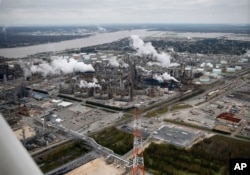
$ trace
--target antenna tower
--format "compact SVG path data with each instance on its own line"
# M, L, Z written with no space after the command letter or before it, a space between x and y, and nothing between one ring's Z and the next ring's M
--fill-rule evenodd
M141 123L140 118L138 113L138 109L139 108L135 107L134 116L134 129L133 136L134 134L133 147L133 162L132 175L144 175L144 161L143 156L142 139L142 134Z

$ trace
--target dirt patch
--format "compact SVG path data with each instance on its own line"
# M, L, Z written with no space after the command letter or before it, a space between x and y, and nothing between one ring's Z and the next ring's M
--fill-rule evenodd
M116 165L110 164L106 164L106 163L103 158L99 158L77 168L66 174L67 175L119 175L123 173L124 171L124 169L121 165L118 169Z
M29 126L24 126L23 129L25 134L25 138L27 138L35 136L36 133L35 133L34 129ZM22 129L19 129L14 132L16 136L19 140L22 140L23 138L23 133Z

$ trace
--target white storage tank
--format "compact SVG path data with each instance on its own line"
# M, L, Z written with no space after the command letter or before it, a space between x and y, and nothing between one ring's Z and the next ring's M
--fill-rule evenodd
M236 71L236 69L231 67L228 67L226 70L227 72L232 73Z
M240 66L235 66L235 69L238 70L242 70L242 67Z
M213 73L219 75L223 72L221 71L223 70L219 69L215 68L217 69L213 69Z
M216 66L215 66L217 69L221 67L221 64L216 64Z
M225 60L221 60L221 64L227 64L227 61Z
M248 58L241 58L241 61L244 62L248 62Z
M210 82L210 77L208 76L202 76L199 78L200 82Z
M210 72L204 72L204 73L205 76L209 76L210 74Z

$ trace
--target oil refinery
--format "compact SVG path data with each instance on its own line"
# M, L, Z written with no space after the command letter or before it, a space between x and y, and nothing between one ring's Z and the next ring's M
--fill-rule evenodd
M40 53L20 59L0 60L0 111L16 135L41 169L46 175L69 174L77 174L76 169L92 161L92 169L100 173L102 169L96 170L104 165L103 174L107 171L116 174L151 174L146 166L148 162L148 152L143 159L144 149L148 149L150 143L172 144L179 148L189 149L194 145L215 135L226 135L230 137L245 139L250 137L249 100L249 77L250 73L249 56L249 51L243 55L205 54L182 52L177 52L170 48L166 50L154 47L151 40L159 40L159 35L152 37L142 37L135 35L115 42L130 42L127 46L130 50L126 52L112 49L112 43L98 46L93 46L96 52L83 52L79 49L72 49L61 51ZM83 147L84 152L77 156L65 155L55 161L55 165L45 161L57 146L66 145L61 150L78 144L79 140L84 143L76 149ZM119 146L119 138L112 145L101 142L107 138L112 139L107 133L114 132L128 135L122 137L132 137L131 143L121 144L131 146L123 150ZM86 168L83 172L91 172ZM101 47L111 47L105 50Z

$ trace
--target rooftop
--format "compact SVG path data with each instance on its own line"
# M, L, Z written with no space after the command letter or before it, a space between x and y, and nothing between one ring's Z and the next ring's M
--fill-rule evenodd
M234 114L225 112L220 114L219 114L216 118L222 119L230 121L237 123L239 123L241 119L236 118L235 119Z
M184 147L188 146L202 134L198 131L194 132L184 128L182 128L171 126L169 126L165 125L158 129L159 130L155 133L155 137L161 140L163 140L169 143L179 146Z

